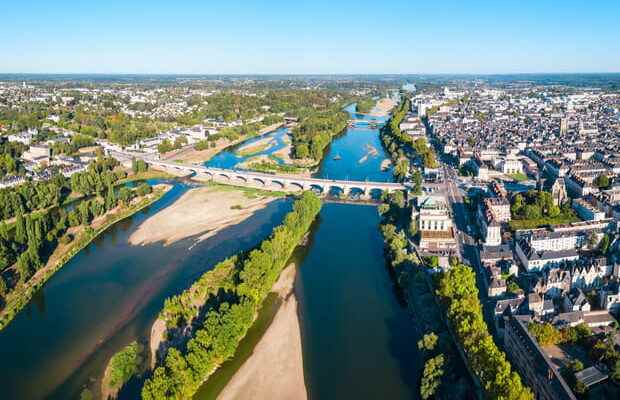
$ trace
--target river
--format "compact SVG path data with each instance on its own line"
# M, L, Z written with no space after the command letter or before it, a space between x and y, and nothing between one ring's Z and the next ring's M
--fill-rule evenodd
M347 398L374 399L383 397L393 399L410 399L418 397L418 381L421 365L420 357L416 345L418 334L407 311L398 301L393 283L386 268L383 252L383 241L378 229L379 217L376 206L328 203L324 204L310 236L312 240L294 257L299 266L295 290L298 297L306 387L310 399L332 399ZM381 144L378 129L361 124L334 138L314 176L320 178L384 181L393 181L391 169L381 170L381 163L388 157ZM243 342L240 353L200 389L194 400L213 400L251 352ZM377 118L356 114L353 105L346 108L354 119L385 122L385 118ZM209 166L224 166L220 160L234 160L234 163L243 162L242 158L221 154L218 162ZM252 332L252 346L266 329L266 324L260 332Z
M0 381L3 399L75 398L81 389L100 375L109 357L131 341L147 337L152 323L166 297L181 291L206 270L225 257L253 246L262 240L290 207L290 201L277 201L244 222L223 231L189 250L187 240L164 248L160 245L130 246L126 240L142 221L173 202L189 187L176 182L174 188L154 205L106 232L50 279L37 296L0 335ZM387 397L397 399L416 398L420 365L413 322L397 298L383 258L383 242L378 230L379 217L375 206L325 203L300 262L296 288L299 297L305 377L311 399ZM380 164L387 157L380 143L377 129L352 127L333 140L314 176L336 179L391 181L391 170L381 171ZM232 148L210 161L224 168L243 161ZM281 129L272 134L276 144L263 152L266 156L282 147L287 130ZM369 117L352 113L357 120Z
M189 188L187 184L175 183L173 189L154 205L111 228L75 257L48 281L33 300L0 334L0 373L1 399L77 398L83 386L100 376L109 357L131 341L148 337L151 325L162 306L165 298L181 291L217 262L239 251L252 248L268 235L290 207L290 202L279 199L240 224L228 228L187 251L192 240L187 240L165 247L160 244L144 246L130 246L127 240L143 221L174 201Z
M407 311L397 300L393 284L386 267L383 252L383 241L378 229L379 216L375 206L327 203L323 207L306 256L300 265L296 288L299 295L305 377L310 399L332 399L345 398L374 399L378 398L405 399L416 398L419 363L416 334ZM381 171L381 162L388 157L381 144L378 130L367 127L353 127L333 140L315 176L322 178L383 181L393 181L391 169ZM373 118L354 113L354 105L347 108L353 119L386 121L381 118ZM376 149L376 154L366 157L369 147Z

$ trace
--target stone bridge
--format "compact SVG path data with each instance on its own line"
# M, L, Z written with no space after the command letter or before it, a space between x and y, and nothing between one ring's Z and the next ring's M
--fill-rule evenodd
M165 170L174 174L192 174L196 177L224 184L239 186L259 187L268 190L279 190L288 191L311 190L326 194L335 191L340 191L346 196L354 192L358 193L363 197L370 197L373 193L384 192L390 192L406 189L405 185L398 183L340 180L334 180L304 177L298 177L290 175L282 175L227 169L211 168L200 165L184 165L157 160L144 159L144 161L156 168Z

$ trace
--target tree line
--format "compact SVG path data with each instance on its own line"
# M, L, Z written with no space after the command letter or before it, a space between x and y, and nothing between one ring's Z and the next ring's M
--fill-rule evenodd
M292 211L287 214L282 224L275 228L270 236L251 252L224 261L207 273L185 292L166 301L160 316L165 319L169 328L192 324L195 328L191 339L183 349L169 348L163 362L146 381L142 390L142 399L189 399L213 371L224 361L233 356L239 343L251 325L258 310L296 247L304 237L321 208L321 203L318 197L310 192L306 192L294 203ZM225 277L217 282L212 279L219 274ZM198 318L202 313L204 318Z
M391 275L408 306L416 315L418 328L427 332L419 340L417 344L424 361L424 366L419 383L420 397L424 400L435 397L467 397L469 391L456 348L450 338L450 334L442 320L437 318L437 314L442 311L434 300L430 280L426 274L425 268L420 268L425 264L432 267L438 257L429 257L428 261L422 262L415 253L409 250L409 240L416 235L416 222L412 221L407 233L406 229L411 213L402 194L395 192L384 197L384 203L379 208L381 219L380 230L384 240L384 252Z
M517 372L513 370L504 352L499 349L490 335L482 314L482 307L479 300L475 274L471 268L461 264L457 264L447 271L441 273L438 286L437 293L446 306L448 318L469 362L470 367L479 379L485 392L490 398L524 400L533 398L532 391L523 384Z

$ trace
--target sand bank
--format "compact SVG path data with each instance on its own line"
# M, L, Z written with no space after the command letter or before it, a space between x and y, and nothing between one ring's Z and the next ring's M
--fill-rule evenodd
M294 399L299 400L307 399L307 393L304 379L302 351L300 328L297 309L298 303L294 293L294 284L296 272L296 265L291 265L284 270L273 289L284 300L276 314L273 321L255 348L251 356L236 373L218 397L219 400L259 399L282 400Z
M226 190L216 187L201 187L189 190L171 205L144 221L129 238L129 243L133 245L144 245L158 242L162 242L167 245L186 238L199 235L197 241L207 239L226 227L241 222L250 216L256 211L266 206L274 197L261 195L254 198L248 198L244 192L235 190Z
M218 153L227 148L239 144L251 138L243 136L233 142L225 138L221 138L214 142L215 146L214 147L202 150L197 150L192 146L188 146L176 151L169 152L162 155L162 160L170 160L181 163L199 163L207 161ZM282 122L265 127L259 131L258 136L274 131L282 126Z

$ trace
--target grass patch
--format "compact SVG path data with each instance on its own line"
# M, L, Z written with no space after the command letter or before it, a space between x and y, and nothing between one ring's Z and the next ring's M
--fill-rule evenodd
M269 162L264 161L260 162L255 162L248 165L248 169L253 169L251 170L267 173L275 173L279 172L286 173L301 173L306 171L305 168L284 164L271 163Z
M261 152L266 150L267 149L272 146L272 144L270 140L269 142L260 144L243 147L235 151L235 154L242 157L254 155Z
M521 173L516 173L508 175L514 180L518 182L521 182L527 180L528 178L525 174Z
M216 182L208 182L206 185L222 191L235 191L242 192L248 198L253 199L259 197L285 197L291 194L283 191L268 190L257 188L240 186L230 185L220 183Z
M576 215L572 213L564 213L557 217L546 217L535 219L519 219L511 220L509 223L511 230L528 229L532 229L542 227L546 225L551 225L564 224L581 221Z

